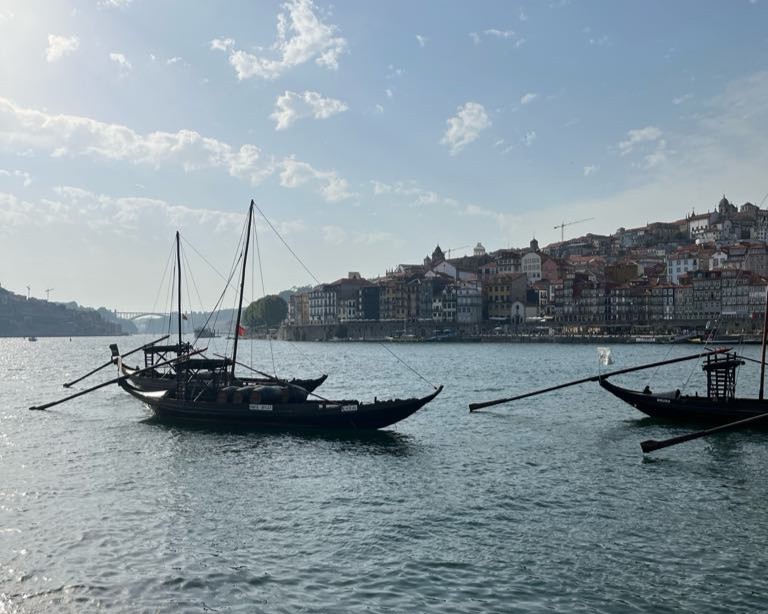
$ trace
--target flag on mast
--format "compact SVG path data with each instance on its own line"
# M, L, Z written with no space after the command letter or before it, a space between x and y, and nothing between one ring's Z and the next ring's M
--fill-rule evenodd
M242 336L245 335L246 331L244 327L240 325L239 327L238 325L237 334L238 336Z

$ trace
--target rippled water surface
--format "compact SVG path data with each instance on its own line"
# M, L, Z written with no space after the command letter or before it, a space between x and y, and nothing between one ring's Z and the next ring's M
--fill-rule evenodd
M147 422L148 410L113 385L45 412L28 412L28 406L65 395L61 384L108 360L108 339L0 339L0 612L350 612L758 612L767 608L768 518L768 432L733 432L677 446L642 459L639 441L678 435L691 429L652 422L590 383L469 415L466 404L516 393L597 373L594 346L494 344L401 344L393 349L431 382L447 385L442 395L415 415L387 430L370 434L305 432L237 433L163 426ZM279 372L299 376L331 375L319 394L366 399L426 394L431 388L376 344L273 344ZM616 368L692 352L690 346L615 346ZM652 387L675 389L691 375L691 390L704 382L692 363L681 363L656 374ZM264 370L272 369L267 343L245 342L240 357ZM740 389L746 397L756 391L757 369L747 365L740 374ZM643 387L651 372L616 380ZM142 344L143 337L119 338L123 350ZM80 385L115 377L111 368Z

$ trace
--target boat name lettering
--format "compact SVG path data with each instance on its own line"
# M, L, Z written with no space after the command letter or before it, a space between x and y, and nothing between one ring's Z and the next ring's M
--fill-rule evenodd
M358 405L343 405L341 408L341 412L356 412L358 409Z
M670 399L661 398L657 398L657 401L661 403L665 403L669 404L671 402Z
M261 411L273 411L273 407L272 405L264 404L249 404L249 408L250 410Z

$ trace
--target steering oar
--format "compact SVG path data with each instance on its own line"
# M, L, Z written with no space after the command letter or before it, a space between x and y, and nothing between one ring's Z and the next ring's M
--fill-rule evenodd
M63 387L68 388L75 384L105 368L113 364L114 364L114 356L110 361L100 366L79 378L67 383L63 383ZM152 342L139 347L122 355L123 358L154 345L169 338L170 335L166 335Z
M91 392L109 385L123 381L135 376L151 370L157 367L166 366L204 352L208 348L204 348L176 358L171 360L159 363L153 366L138 370L130 374L121 376L117 378L107 381L59 400L42 405L29 407L29 410L45 410L51 407Z

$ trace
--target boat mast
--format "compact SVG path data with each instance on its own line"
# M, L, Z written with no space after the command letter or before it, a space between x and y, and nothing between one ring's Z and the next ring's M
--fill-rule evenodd
M766 299L762 337L761 360L759 396L759 400L763 400L764 396L764 381L765 373L766 351L766 341L768 334L768 285L766 288Z
M254 201L251 200L246 228L246 239L243 260L239 299L233 349L231 377L233 381L235 377L235 370L237 354L237 350L241 318L246 272L247 258L249 246L251 224L254 205Z
M176 246L177 256L178 278L178 338L177 355L182 354L182 313L181 294L182 275L181 268L180 245L180 236L179 231L176 231Z

